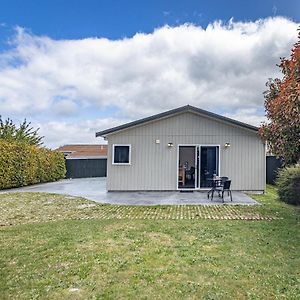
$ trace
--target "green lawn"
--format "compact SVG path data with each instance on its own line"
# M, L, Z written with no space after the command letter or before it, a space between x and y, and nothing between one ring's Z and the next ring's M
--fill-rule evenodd
M267 195L252 196L263 205L252 207L203 207L187 206L170 208L170 207L137 208L94 204L81 198L44 194L5 194L0 196L0 299L177 299L300 299L300 209L278 202L275 188L268 187ZM222 216L227 216L229 220L221 220ZM251 220L238 220L246 217Z

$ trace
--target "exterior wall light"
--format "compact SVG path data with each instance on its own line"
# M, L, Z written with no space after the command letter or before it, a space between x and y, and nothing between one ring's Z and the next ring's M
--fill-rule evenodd
M168 145L168 147L173 147L174 146L172 142L169 142Z
M225 148L229 148L230 147L230 143L228 142L227 141L224 145Z
M155 142L156 144L160 144L160 140L158 139L156 139Z

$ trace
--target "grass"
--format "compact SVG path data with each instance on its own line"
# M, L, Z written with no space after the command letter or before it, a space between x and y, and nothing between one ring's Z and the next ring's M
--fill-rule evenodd
M132 209L127 207L101 205L79 198L45 194L0 194L0 294L0 299L200 299L300 299L300 208L289 206L277 200L276 188L269 186L266 194L252 196L263 205L252 207L233 207L238 216L257 216L266 217L259 221L207 219L207 215L220 217L228 212L228 206L200 208L198 215L191 218L193 208L186 206L180 208L179 218L168 219L168 216L179 216L167 207L155 207L150 210L142 207ZM164 217L148 219L147 215Z
M6 194L1 196L0 226L7 226L31 223L36 223L72 219L70 220L102 219L107 220L111 219L142 220L166 220L219 219L271 220L279 218L278 213L264 207L260 209L252 205L248 206L230 205L193 205L143 206L104 205L81 198L54 194L36 193L25 194L23 193L16 193L14 194Z

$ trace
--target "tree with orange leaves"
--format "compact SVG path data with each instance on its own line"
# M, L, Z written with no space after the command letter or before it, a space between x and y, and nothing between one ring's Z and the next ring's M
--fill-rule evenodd
M278 66L283 74L283 79L270 79L266 84L268 89L264 94L266 115L269 121L270 122L262 124L259 131L263 139L267 141L270 151L283 159L285 165L295 164L300 158L300 30L298 36L298 41L293 47L290 59L285 58L281 58L281 62Z

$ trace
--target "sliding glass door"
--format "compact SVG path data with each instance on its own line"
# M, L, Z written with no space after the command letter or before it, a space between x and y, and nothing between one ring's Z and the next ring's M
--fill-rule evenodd
M177 185L179 189L186 189L207 188L211 187L212 183L213 176L219 176L219 146L205 145L180 145L178 149L178 180Z

